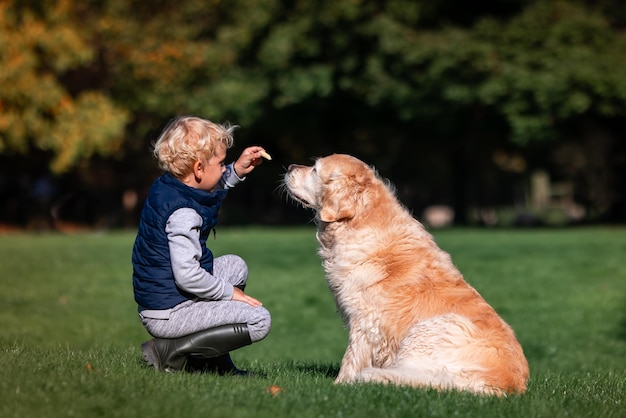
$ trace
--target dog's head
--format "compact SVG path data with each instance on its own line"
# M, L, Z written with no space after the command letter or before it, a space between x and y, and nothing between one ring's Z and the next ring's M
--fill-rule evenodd
M362 206L362 193L370 186L375 175L372 169L363 162L349 155L335 154L315 160L314 166L290 165L284 177L284 183L291 197L306 207L314 209L322 222L333 222L353 218Z

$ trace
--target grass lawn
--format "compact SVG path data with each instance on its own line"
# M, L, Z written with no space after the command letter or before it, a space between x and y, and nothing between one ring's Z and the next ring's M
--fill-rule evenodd
M433 232L438 244L449 252L469 283L476 287L515 330L530 363L531 377L527 394L500 399L467 394L369 384L336 386L332 383L348 339L326 286L317 254L313 228L267 229L268 228L218 228L216 240L209 243L216 255L234 252L247 259L251 272L247 292L263 301L273 316L273 330L264 341L233 352L236 365L264 374L260 377L248 379L189 373L161 374L142 366L139 345L149 337L138 320L132 294L130 255L134 236L132 232L73 235L4 235L0 237L0 417L360 417L626 417L626 228L599 228L560 230L500 230L454 229ZM274 395L266 390L273 385L283 390Z

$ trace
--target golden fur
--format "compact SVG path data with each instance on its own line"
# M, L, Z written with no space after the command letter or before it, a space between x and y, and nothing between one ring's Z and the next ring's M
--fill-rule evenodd
M314 166L291 165L284 177L285 186L293 199L316 211L318 230L319 252L330 289L333 293L339 310L349 330L349 342L335 383L367 381L435 388L465 390L477 393L501 395L525 392L529 371L527 361L513 331L484 299L465 280L453 264L449 255L438 247L429 233L398 201L392 189L367 165L354 157L336 154L316 160Z

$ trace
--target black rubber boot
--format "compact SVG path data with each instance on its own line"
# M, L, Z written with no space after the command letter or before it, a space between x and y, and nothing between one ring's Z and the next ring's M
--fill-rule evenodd
M230 324L205 330L186 336L173 339L155 338L142 344L142 350L145 361L151 366L158 370L173 372L183 370L189 358L195 360L213 358L226 355L233 350L251 344L247 324Z
M250 372L238 369L234 364L229 354L227 353L216 357L206 359L202 358L188 358L186 369L191 372L210 373L216 373L220 375L253 376ZM242 284L234 286L245 292L245 284Z

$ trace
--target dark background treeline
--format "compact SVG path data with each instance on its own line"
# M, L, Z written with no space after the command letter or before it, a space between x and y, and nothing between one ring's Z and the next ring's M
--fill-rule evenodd
M165 124L175 115L190 114L239 125L230 157L234 159L245 146L261 143L273 156L231 194L222 215L222 224L286 224L307 222L311 215L289 203L279 189L281 175L290 163L310 163L314 157L347 152L367 162L396 185L399 199L419 217L425 216L431 224L530 225L559 225L626 221L626 5L621 1L586 1L510 0L471 2L456 0L291 0L74 1L0 0L0 225L38 229L135 227L145 193L158 172L149 147Z

